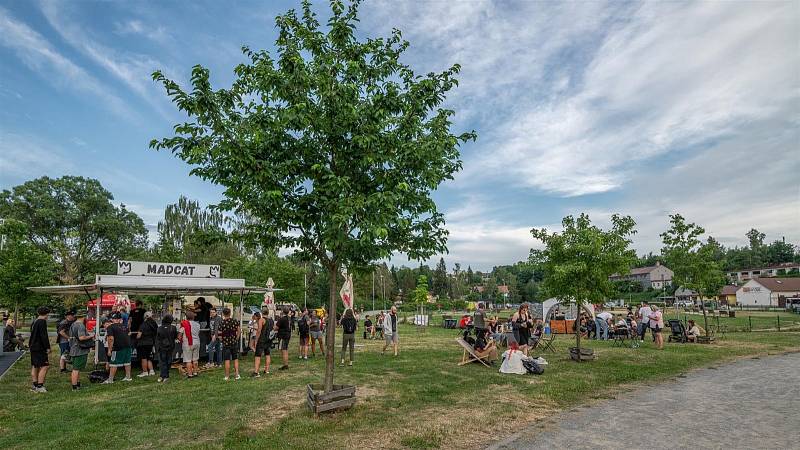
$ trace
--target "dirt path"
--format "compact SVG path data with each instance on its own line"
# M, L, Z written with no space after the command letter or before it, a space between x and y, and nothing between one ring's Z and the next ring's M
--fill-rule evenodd
M573 449L650 449L654 448L707 449L780 449L797 448L800 436L800 353L757 359L749 359L693 372L676 381L639 389L623 397L564 412L545 422L536 424L505 440L492 445L490 449L568 448Z

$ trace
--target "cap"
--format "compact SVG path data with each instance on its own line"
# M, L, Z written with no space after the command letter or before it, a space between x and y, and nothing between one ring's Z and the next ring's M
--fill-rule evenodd
M112 314L110 318L113 320L121 320L122 318L122 317L121 313L117 312L116 312Z
M80 310L76 312L73 314L77 317L84 317L87 315L87 311L85 310Z
M74 316L76 315L76 311L71 309L72 310L68 310L65 314L65 316Z

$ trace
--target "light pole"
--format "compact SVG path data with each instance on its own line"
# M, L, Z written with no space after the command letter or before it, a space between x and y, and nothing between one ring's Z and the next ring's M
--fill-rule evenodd
M373 266L372 277L372 306L373 306L372 310L374 313L375 309L375 271Z
M307 309L307 272L308 264L306 263L304 267L304 309Z
M386 307L386 303L385 286L384 276L382 272L380 275L382 287L383 304L383 308L385 311Z

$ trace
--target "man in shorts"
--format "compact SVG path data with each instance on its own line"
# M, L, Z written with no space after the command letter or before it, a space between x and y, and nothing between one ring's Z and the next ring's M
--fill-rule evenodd
M31 367L32 391L38 393L46 393L47 391L44 385L49 365L48 357L51 349L47 328L47 319L49 312L49 308L42 306L37 309L37 317L31 326L31 331L29 343L29 349L31 357Z
M250 377L256 378L260 377L260 365L262 355L265 359L265 374L269 374L269 369L271 361L271 353L272 341L269 337L274 325L273 320L267 316L270 314L268 309L264 308L263 313L257 311L253 313L253 318L256 322L256 331L255 329L256 338L255 343L252 348L254 352L254 370Z
M69 331L70 356L72 361L71 384L73 391L81 389L80 376L80 372L85 369L93 338L93 334L88 334L85 324L85 312L81 311L75 315L76 319L72 324Z
M282 314L273 328L277 331L277 337L279 340L279 350L280 348L283 364L278 370L285 370L289 368L288 363L288 348L291 335L291 324L289 316L289 310L288 306L284 306L282 310Z
M393 345L394 356L398 356L398 345L399 341L398 326L398 321L397 310L395 306L392 306L389 314L385 316L383 327L383 331L385 338L385 344L382 353L384 353L389 345Z
M109 358L109 378L102 383L105 384L112 384L118 368L124 367L125 373L125 377L121 380L127 382L132 381L131 374L131 356L132 352L131 345L131 340L126 328L123 325L123 318L121 313L117 312L111 315L112 324L107 329L107 354Z
M230 369L231 361L234 361L235 375L235 379L238 380L241 378L239 374L239 359L238 361L239 351L238 347L240 335L239 327L239 323L231 317L231 309L227 307L222 309L223 319L218 328L218 336L222 344L222 350L225 374L224 380L228 382L230 374Z
M71 326L75 321L75 311L70 310L65 313L64 319L57 324L57 331L56 342L59 346L60 352L59 365L61 374L68 372L66 367L70 352L70 342L69 331Z

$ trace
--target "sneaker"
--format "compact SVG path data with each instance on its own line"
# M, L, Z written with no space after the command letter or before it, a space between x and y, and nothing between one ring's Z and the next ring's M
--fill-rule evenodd
M266 372L265 370L265 375L267 375L271 373L267 370Z
M73 385L72 388L73 391L76 391L81 389L81 387L76 385Z
M236 374L235 379L236 380L240 380L241 378L242 377L238 374Z
M225 376L224 379L224 381L229 381L229 377L227 376Z
M121 380L125 382L129 382L133 381L132 378L128 377L126 377Z
M161 383L163 380L160 376L157 380L158 383Z
M65 368L63 369L62 370L61 368L60 373L66 373L69 371Z
M113 384L113 379L109 378L107 379L100 384Z
M353 366L353 361L349 361L349 365L348 363L349 366Z
M38 393L46 393L48 392L46 388L44 386L40 386L36 388L35 392Z
M344 366L345 365L345 361L343 360L341 360L340 365L340 366Z
M251 374L251 378L257 378L261 377L260 373L256 372L252 373Z
M141 378L149 376L149 373L148 372L144 372L139 374L136 376L139 378Z
M157 373L153 370L150 370L148 374L150 376L155 376L156 374Z

